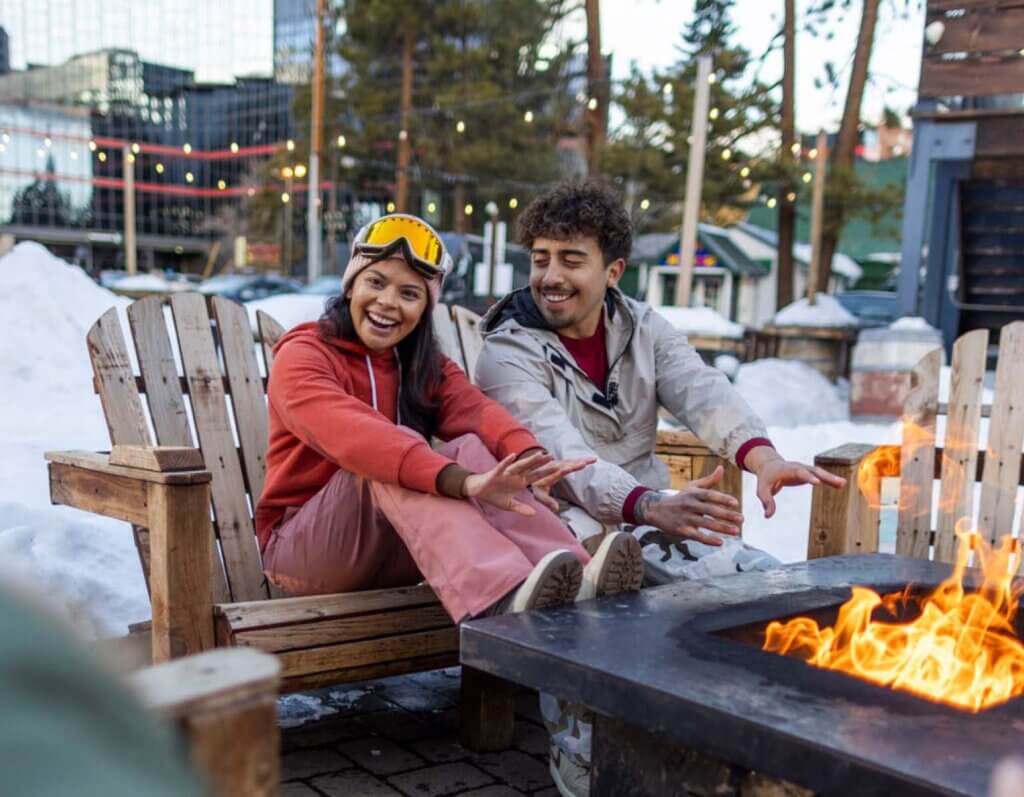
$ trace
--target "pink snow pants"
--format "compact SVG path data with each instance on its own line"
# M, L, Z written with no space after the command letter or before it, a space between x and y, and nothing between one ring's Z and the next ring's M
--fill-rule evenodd
M288 509L281 523L274 528L263 554L264 571L271 581L290 595L308 595L409 586L426 579L455 622L483 612L526 579L535 564L550 551L565 547L585 565L590 558L568 527L527 491L516 497L536 510L534 516L525 516L472 500L457 500L370 481L340 469L328 483L299 509ZM485 472L497 462L477 435L469 434L447 443L438 451L473 472Z

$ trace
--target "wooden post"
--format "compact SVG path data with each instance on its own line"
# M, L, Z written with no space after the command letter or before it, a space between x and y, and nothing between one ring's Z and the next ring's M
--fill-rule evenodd
M324 26L325 0L317 0L315 41L313 69L310 146L307 197L307 278L310 283L321 275L321 247L322 233L321 222L320 157L322 146L323 106L324 38Z
M151 588L153 661L157 663L189 654L201 652L214 646L214 632L211 593L212 586L213 532L210 517L210 484L178 485L147 483L148 528L150 532L151 558L150 584Z
M710 89L709 81L712 65L711 55L702 55L698 59L697 81L692 130L693 140L689 150L686 191L681 229L678 278L676 286L675 305L685 307L689 305L693 274L693 265L701 200L704 162L707 133L707 123Z
M511 745L514 728L514 697L512 683L481 671L463 666L461 676L460 709L461 713L462 745L475 752L492 752L506 749Z
M605 136L605 120L608 92L604 61L601 51L601 34L599 0L585 0L587 24L588 57L587 66L589 99L585 116L587 127L586 131L588 174L595 175L600 173L600 162ZM591 103L596 103L596 107L590 108Z
M413 50L414 42L412 30L407 28L403 33L402 42L401 103L400 110L400 127L398 145L397 182L395 203L397 212L408 212L409 168L411 157L410 132L409 127L411 118L413 81Z
M781 131L781 160L785 174L791 173L794 160L792 149L795 142L795 0L784 0L785 8L784 35L784 67L782 84ZM778 205L778 231L776 308L781 309L794 302L794 270L793 245L795 226L795 205L782 200ZM780 193L783 200L793 188L788 181L783 184Z
M861 493L858 484L858 472L861 461L876 447L863 444L848 444L815 456L815 465L846 479L846 486L838 489L819 484L813 487L808 549L808 559L837 555L875 552L878 548L879 511L877 506L871 506ZM880 485L876 485L875 495L880 493Z
M464 211L465 205L465 185L461 179L457 179L454 185L454 229L456 233L461 234L468 232L469 224L469 220Z
M124 145L122 152L123 174L124 233L125 268L129 275L137 273L137 259L135 207L134 164L134 156L129 145Z
M808 302L813 305L815 301L821 269L826 266L821 262L825 180L827 155L827 136L824 130L819 130L816 143L817 151L812 199L811 220L811 239L812 253L808 277Z

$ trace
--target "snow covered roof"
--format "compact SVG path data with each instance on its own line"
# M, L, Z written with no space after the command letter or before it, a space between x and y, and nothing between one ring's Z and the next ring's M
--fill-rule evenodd
M850 256L837 252L833 255L832 264L833 272L847 278L852 282L857 280L864 274L862 269ZM738 228L764 243L774 247L778 245L777 232L745 222L740 222ZM806 267L809 263L811 258L811 245L806 243L793 243L793 257L802 265Z

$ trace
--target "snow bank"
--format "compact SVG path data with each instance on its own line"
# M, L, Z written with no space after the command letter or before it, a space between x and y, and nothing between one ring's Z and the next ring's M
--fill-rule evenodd
M50 504L44 451L52 449L108 449L109 439L98 398L94 394L85 336L95 320L113 305L122 311L130 301L96 285L80 268L69 265L35 243L21 243L0 260L0 434L4 455L0 460L0 570L3 578L17 577L35 592L49 595L88 634L124 633L127 623L149 618L149 605L129 525Z
M741 365L734 380L734 386L768 426L793 427L848 419L848 405L840 390L816 370L800 361L775 359L765 359Z
M322 315L326 301L331 297L314 294L282 294L264 299L252 301L245 304L253 329L257 329L256 314L257 310L262 310L271 316L287 330L301 323L316 320Z
M807 326L836 327L857 326L857 318L847 311L833 296L826 294L817 294L815 305L810 305L805 297L780 310L773 318L771 323L781 326Z
M717 336L738 339L744 336L744 326L728 320L711 308L702 307L655 306L652 308L665 318L678 330L689 335Z
M930 331L935 330L924 318L918 317L908 317L899 318L887 327L892 330Z

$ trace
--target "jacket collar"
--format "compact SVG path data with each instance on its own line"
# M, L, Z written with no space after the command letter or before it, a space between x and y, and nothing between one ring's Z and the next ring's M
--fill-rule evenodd
M556 333L543 317L536 305L528 286L516 290L506 296L487 311L481 322L481 328L484 334L496 331L505 321L514 320L520 327ZM621 314L627 317L633 316L618 288L610 288L605 294L605 308L609 326L613 325L617 315ZM635 319L629 319L635 323Z

